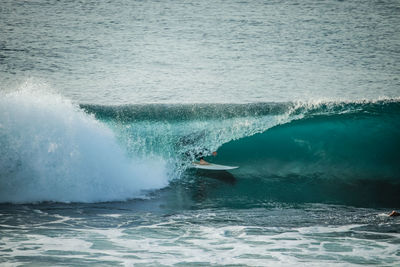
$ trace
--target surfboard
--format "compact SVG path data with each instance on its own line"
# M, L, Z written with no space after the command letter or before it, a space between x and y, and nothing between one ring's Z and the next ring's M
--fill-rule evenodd
M238 166L230 166L214 164L210 163L206 165L199 164L198 162L193 162L192 165L194 168L208 170L230 170L235 169L240 167Z

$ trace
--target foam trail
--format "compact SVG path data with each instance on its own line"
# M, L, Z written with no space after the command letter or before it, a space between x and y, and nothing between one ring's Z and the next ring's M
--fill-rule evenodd
M91 116L85 113L70 101L58 95L34 90L29 85L24 89L9 93L3 93L0 98L0 202L22 203L44 201L77 202L91 202L121 200L142 196L142 190L156 189L166 186L168 182L164 159L128 158L117 142L112 131Z

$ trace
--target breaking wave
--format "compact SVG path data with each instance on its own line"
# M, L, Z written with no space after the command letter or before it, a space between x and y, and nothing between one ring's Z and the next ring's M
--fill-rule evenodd
M22 203L44 201L77 202L90 202L123 200L144 196L146 191L165 187L171 181L178 181L187 174L190 164L199 155L210 155L212 151L218 151L218 156L207 160L229 165L240 165L239 169L232 172L237 179L281 179L293 181L293 177L306 183L313 183L312 189L319 184L343 181L360 184L360 181L378 181L388 188L399 185L400 163L400 101L396 99L385 99L374 101L344 102L331 102L327 101L309 102L234 104L161 104L110 106L88 105L77 105L60 95L25 88L15 92L3 93L0 99L0 202ZM273 196L275 190L268 188Z

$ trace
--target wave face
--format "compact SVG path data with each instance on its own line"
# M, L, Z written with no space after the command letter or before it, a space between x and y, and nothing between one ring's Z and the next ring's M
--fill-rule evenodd
M322 106L317 113L313 112L302 118L270 129L261 133L224 144L218 151L222 163L242 166L235 173L236 178L240 177L242 181L235 186L236 190L229 190L223 193L224 197L214 197L224 205L230 205L229 200L247 206L271 201L302 203L306 202L329 203L362 206L391 207L400 205L400 128L400 102L381 101L374 103L354 103L340 104L340 111L329 111Z
M117 134L120 143L132 153L159 155L167 161L169 166L174 166L169 177L184 179L211 177L227 181L239 181L233 189L214 192L213 204L241 206L243 201L250 205L267 201L290 202L322 202L357 205L393 206L400 203L400 198L397 193L400 189L400 103L396 98L376 101L344 102L268 103L244 104L145 105L107 106L81 105L82 108L110 126ZM202 172L190 170L190 163L199 154L210 155L213 150L218 150L218 156L205 159L222 164L241 166L229 175L217 173Z
M57 95L37 91L28 88L17 92L0 95L0 202L22 203L44 201L75 202L90 202L120 200L141 196L143 190L158 188L165 186L168 181L165 168L165 163L160 159L151 159L140 157L127 157L125 151L119 146L112 131L91 116L85 113L69 101Z
M209 154L213 151L219 149L218 162L243 166L240 170L247 173L256 175L275 174L285 175L290 174L306 175L318 173L323 173L331 177L348 177L371 178L376 177L394 179L399 175L400 167L400 104L399 100L381 100L379 101L344 102L230 104L157 105L113 106L99 106L81 105L82 108L106 123L118 133L119 138L133 152L160 154L168 158L181 157L179 163L193 160L196 154Z
M240 165L239 169L232 172L234 178L248 183L231 194L252 195L257 200L291 201L294 190L303 190L303 194L297 194L295 201L328 201L341 203L340 196L331 198L323 192L351 191L369 187L370 191L363 193L377 192L376 185L384 189L383 194L399 190L400 176L400 101L395 99L353 102L264 103L248 104L126 105L122 106L76 105L61 96L33 90L22 90L2 95L0 102L0 202L35 202L39 201L88 202L122 200L142 196L145 190L162 188L172 181L183 181L188 177L203 177L202 173L194 172L188 167L200 155L210 155L212 151L218 150L218 156L207 160L229 165ZM400 202L398 197L387 197L388 201ZM320 192L318 199L310 198L316 192ZM382 196L370 196L376 199Z
M327 178L366 179L383 179L399 181L400 175L400 102L382 102L357 104L353 103L341 104L339 113L337 105L333 110L329 110L325 107L321 107L316 111L309 112L302 119L294 120L286 124L278 126L261 133L235 141L230 142L222 146L219 153L224 162L245 166L240 170L251 175L278 175L285 176L289 175L312 176L316 175Z

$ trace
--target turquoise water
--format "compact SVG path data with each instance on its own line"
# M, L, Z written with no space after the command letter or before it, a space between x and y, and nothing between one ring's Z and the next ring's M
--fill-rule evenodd
M393 266L400 260L400 226L398 218L386 216L390 211L400 209L400 122L399 51L400 5L395 1L282 1L90 1L38 1L3 1L0 11L0 264L7 266L43 265L148 266L354 266L363 264ZM190 167L199 154L205 155L208 161L241 167L229 172L200 171Z

